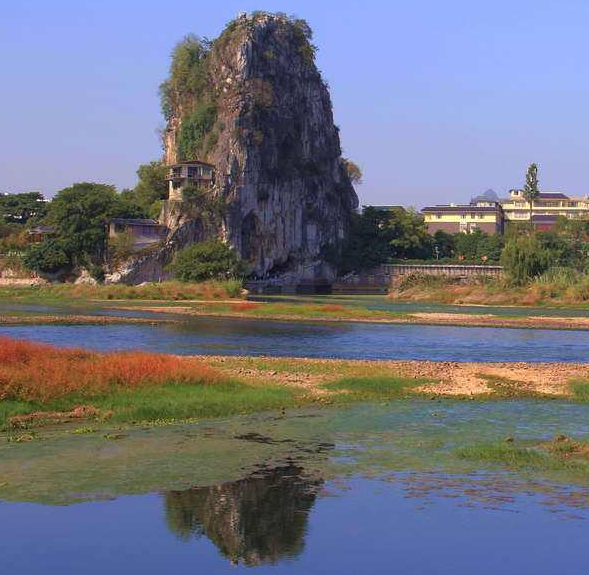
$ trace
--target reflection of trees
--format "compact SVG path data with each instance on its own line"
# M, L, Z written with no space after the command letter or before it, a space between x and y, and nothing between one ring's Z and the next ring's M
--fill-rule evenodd
M302 552L309 512L314 504L317 490L323 481L302 478L302 468L292 465L282 467L260 471L244 479L211 487L196 488L185 491L168 492L165 496L166 518L170 530L184 540L205 535L217 546L221 553L235 563L241 561L248 565L277 562L279 558L296 556Z

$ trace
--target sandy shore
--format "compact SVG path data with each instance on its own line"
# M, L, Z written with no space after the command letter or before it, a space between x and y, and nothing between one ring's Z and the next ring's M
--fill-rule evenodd
M569 363L470 363L415 361L375 361L257 357L199 356L201 360L228 375L246 380L269 381L286 385L306 388L312 393L323 394L322 384L344 377L380 375L432 381L420 389L434 396L472 396L493 394L514 395L527 392L549 397L570 396L570 385L572 381L589 378L589 364Z

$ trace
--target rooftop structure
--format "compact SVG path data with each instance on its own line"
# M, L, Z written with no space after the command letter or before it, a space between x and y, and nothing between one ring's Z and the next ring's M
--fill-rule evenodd
M547 216L556 216L564 216L571 219L589 215L589 199L587 196L581 197L572 197L560 192L540 192L538 196L533 202L532 211L534 218L538 215ZM529 222L530 216L530 206L524 196L522 191L517 189L512 189L509 193L509 198L501 200L501 204L503 208L506 222Z
M473 204L463 205L441 205L425 207L422 211L428 230L432 234L438 231L443 231L447 233L471 233L478 229L487 233L503 233L503 212L499 203L483 202L478 202Z
M166 178L169 183L169 194L168 199L171 201L184 201L183 191L191 187L201 190L209 189L214 185L215 179L215 166L211 164L197 160L185 161L169 166L169 172Z
M131 235L133 239L133 250L138 251L153 245L161 241L167 235L167 229L157 221L152 219L137 219L113 218L108 221L108 236L110 240L119 237L122 233L127 233Z
M507 226L518 222L529 223L530 217L530 205L525 198L522 190L511 189L508 198L502 199L492 190L488 190L483 194L472 198L470 204L464 205L451 204L423 207L422 212L430 233L440 230L450 233L471 233L477 229L489 233L502 233ZM532 206L532 223L537 230L547 230L554 226L560 215L570 219L585 217L589 217L589 197L571 197L561 192L540 192Z

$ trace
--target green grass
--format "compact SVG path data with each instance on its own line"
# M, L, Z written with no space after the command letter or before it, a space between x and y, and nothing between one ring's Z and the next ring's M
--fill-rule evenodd
M579 472L585 475L589 475L589 461L578 458L568 458L571 451L564 443L562 447L558 446L549 450L539 448L535 446L516 445L512 443L503 442L499 443L484 443L471 445L460 448L456 453L459 458L484 464L494 464L514 470Z
M570 384L570 388L574 398L577 401L585 403L589 403L589 381L579 380L580 381L575 381Z
M372 310L358 306L329 304L286 303L280 302L260 303L256 308L242 310L234 308L231 304L217 303L210 304L194 308L201 312L225 314L237 313L244 316L259 318L285 317L302 320L306 319L343 320L395 320L410 319L409 315L404 312L381 310Z
M429 380L418 380L405 378L385 376L369 376L365 377L355 377L343 378L336 381L325 384L324 389L335 392L343 392L333 396L334 401L343 403L367 401L378 401L404 398L416 394L415 388L431 383L433 383Z
M242 283L236 280L214 281L198 283L186 283L174 281L158 283L150 283L139 286L130 286L122 284L108 285L88 285L60 284L29 286L15 286L0 288L0 299L13 299L63 301L86 299L109 300L147 300L178 301L194 299L214 299L237 298L241 297Z
M124 423L143 422L162 420L181 420L193 418L215 418L297 406L303 403L296 393L289 388L269 385L260 386L250 385L236 381L226 381L212 384L172 384L143 388L135 390L115 390L104 395L91 397L74 395L46 402L5 400L0 402L0 426L5 427L9 417L29 414L36 411L50 411L67 412L80 405L91 405L104 412L113 411L112 421Z

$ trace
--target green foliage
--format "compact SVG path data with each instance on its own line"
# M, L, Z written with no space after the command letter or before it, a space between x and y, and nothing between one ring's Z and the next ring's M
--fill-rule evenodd
M469 234L459 233L454 235L455 255L461 259L468 260L472 260L478 263L484 261L499 262L505 241L503 236L499 234L487 234L478 229Z
M47 209L47 205L42 194L37 192L29 192L16 194L0 195L0 222L4 221L8 223L25 224L30 218L41 219L45 214Z
M24 230L22 226L17 224L5 224L0 221L0 255L9 254L13 252L20 252L26 248L28 244L28 238L26 230Z
M109 243L108 241L110 259L114 264L125 260L134 252L135 238L132 232L126 230L121 233L117 234L117 236L113 238L109 238Z
M524 285L539 276L547 270L553 262L553 255L548 248L547 250L538 239L536 234L529 234L511 238L506 244L501 256L501 263L504 267L504 272L507 280L513 285Z
M171 270L176 278L184 282L195 282L226 279L242 275L243 269L235 251L219 240L210 240L194 244L178 252L171 266Z
M42 244L30 246L25 254L24 263L30 269L43 272L54 272L63 267L70 267L76 265L88 265L101 263L106 243L106 224L108 219L114 217L139 217L142 210L128 200L118 195L114 186L92 183L78 183L60 191L49 206L46 221L54 227L55 233L51 239L45 240Z
M172 116L178 105L178 99L189 97L195 100L206 91L209 83L208 78L207 57L210 50L210 43L190 33L173 48L170 69L169 78L160 85L160 94L162 113L167 118Z
M379 401L405 398L413 394L419 393L414 389L433 382L422 379L414 379L377 375L378 376L351 377L343 378L325 385L324 388L334 392L339 392L343 391L344 393L332 396L334 401L343 403L365 401Z
M524 197L529 204L530 226L533 230L533 221L532 217L533 213L533 202L539 196L538 179L538 169L536 164L532 163L527 169L526 178L526 182L522 191Z
M60 270L71 266L72 262L71 258L72 254L71 244L61 239L50 238L39 244L31 245L24 254L23 261L24 265L29 269L37 272L46 273L54 273Z
M51 203L48 215L48 219L55 227L56 236L65 240L70 244L72 253L78 261L83 261L85 256L93 257L102 255L105 247L107 219L115 217L126 218L138 217L140 213L138 207L118 196L114 186L92 183L78 183L60 191Z
M205 140L209 150L215 144L207 137L213 128L216 121L217 115L217 108L213 103L199 105L192 113L183 118L177 144L178 148L178 155L180 160L189 160L198 155L198 151L204 148Z
M138 205L145 215L150 215L154 210L154 204L160 207L161 201L167 199L168 193L168 185L166 179L168 168L164 163L157 161L153 161L148 164L140 165L137 171L137 175L139 180L129 197L124 192L120 194L123 199L127 198Z
M455 250L455 239L454 235L446 233L442 230L437 230L434 235L434 248L437 247L438 259L450 258L454 256Z
M395 210L391 212L368 207L360 214L353 214L349 239L341 258L340 267L343 272L372 268L395 258L414 258L431 256L432 250L432 238L428 233L422 217L416 212L412 210Z

